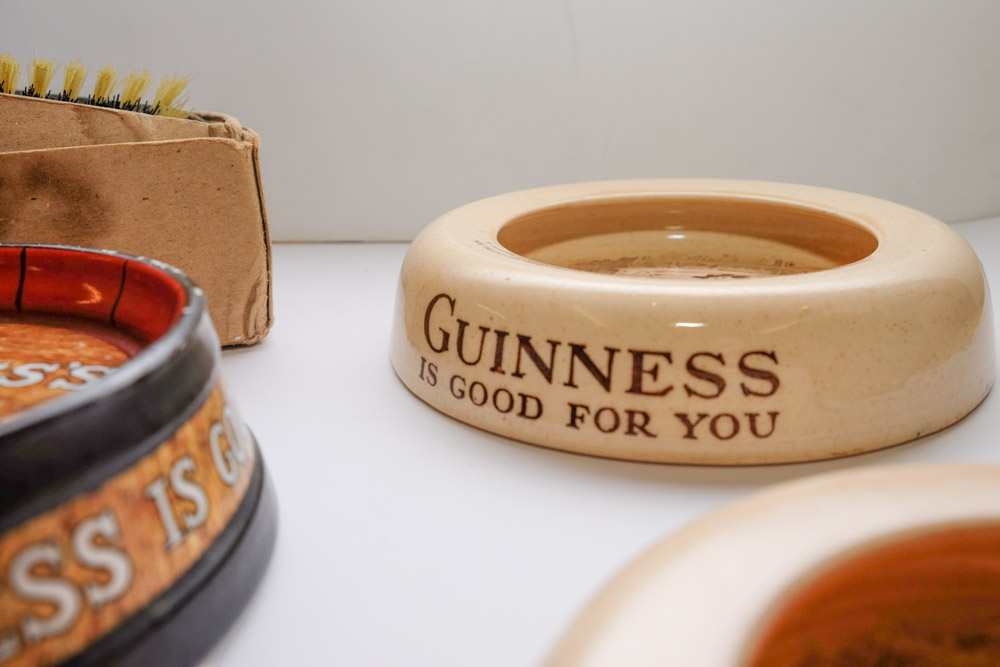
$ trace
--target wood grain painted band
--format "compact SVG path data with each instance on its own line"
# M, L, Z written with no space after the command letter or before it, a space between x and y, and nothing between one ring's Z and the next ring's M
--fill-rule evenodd
M165 591L191 568L224 530L246 494L256 461L254 440L218 386L194 416L153 451L97 488L5 532L0 540L0 664L14 666L57 663L83 650L87 645L109 633Z
M205 310L204 294L180 272L162 263L112 252L48 246L0 246L0 665L59 664L77 667L104 665L194 664L225 631L251 596L268 564L277 531L276 500L254 440L220 386L220 346Z

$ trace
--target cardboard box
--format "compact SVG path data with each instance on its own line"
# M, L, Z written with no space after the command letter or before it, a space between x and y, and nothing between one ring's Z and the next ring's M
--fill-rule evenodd
M272 323L270 247L259 165L259 136L229 116L200 112L191 119L178 119L0 93L0 242L61 244L108 249L161 260L182 269L204 290L211 317L223 345L253 344L264 337Z

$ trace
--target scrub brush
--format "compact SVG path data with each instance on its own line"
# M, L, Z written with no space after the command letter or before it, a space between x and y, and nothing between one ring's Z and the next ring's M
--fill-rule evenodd
M0 54L0 93L13 94L179 118L188 118L190 114L183 108L187 103L187 95L182 95L190 79L186 77L166 76L162 80L152 102L143 102L141 98L150 87L152 80L148 71L137 71L130 73L123 83L122 78L113 67L108 66L98 72L92 95L84 97L80 94L87 76L87 68L78 61L73 61L66 66L64 83L61 93L50 93L50 85L59 66L48 59L33 58L28 84L23 89L17 90L21 66L13 56ZM115 92L122 85L121 93Z

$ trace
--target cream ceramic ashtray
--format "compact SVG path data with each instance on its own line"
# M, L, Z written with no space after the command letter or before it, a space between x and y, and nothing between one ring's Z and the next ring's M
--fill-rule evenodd
M402 267L390 357L398 375L413 393L440 411L474 426L538 445L599 456L646 461L722 464L756 464L820 459L859 453L914 439L957 422L983 400L993 381L995 355L990 302L979 260L966 242L943 223L912 209L863 195L796 185L716 180L642 180L559 186L506 194L464 206L434 221L414 240Z
M974 667L1000 664L1000 466L934 466L870 468L824 475L771 488L730 505L661 542L627 567L589 604L557 645L547 667L603 667L661 665L776 667L815 665L942 665Z

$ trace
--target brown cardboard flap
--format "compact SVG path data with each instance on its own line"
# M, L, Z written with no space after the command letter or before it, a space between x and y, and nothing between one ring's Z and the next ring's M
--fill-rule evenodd
M200 114L201 120L183 120L0 94L0 242L51 243L111 249L167 262L187 272L205 292L211 317L223 344L248 344L260 340L271 326L270 251L264 202L259 180L258 155L259 137L230 117L214 114Z

